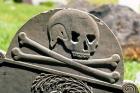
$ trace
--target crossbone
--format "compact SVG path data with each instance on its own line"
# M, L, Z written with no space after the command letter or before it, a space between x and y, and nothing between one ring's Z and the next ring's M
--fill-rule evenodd
M109 73L87 66L85 66L89 64L96 65L98 64L103 65L101 64L105 65L109 64L113 66L113 67L117 67L117 62L121 61L120 60L120 59L119 55L116 54L109 58L103 59L88 60L84 61L86 60L75 60L65 57L64 56L57 53L43 46L27 37L27 36L24 32L21 32L20 34L19 32L19 36L20 42L18 42L22 45L26 44L35 48L39 50L45 54L49 56L50 57L38 56L39 55L26 54L20 51L21 50L17 48L13 48L12 52L14 55L14 59L18 60L24 58L22 59L27 59L29 58L33 60L40 59L41 59L47 62L48 58L50 62L60 63L72 66L73 67L75 67L83 71L91 74L111 83L113 83L117 81L119 79L120 75L117 71L114 71ZM110 62L111 61L115 61L114 62ZM110 61L108 62L106 61Z
M14 56L13 58L16 60L22 60L23 59L36 61L45 62L47 65L47 61L49 64L51 62L53 64L61 64L66 65L66 64L60 61L53 58L39 55L27 54L23 52L18 48L14 48L13 47L12 52ZM117 63L120 59L118 55L116 54L112 55L111 57L103 59L96 59L92 60L94 59L90 60L78 60L74 59L74 61L75 61L82 64L90 66L104 65L108 66L106 65L109 65L114 68L118 67L117 66Z
M121 61L120 60L120 59L119 55L115 54L108 58L103 59L87 60L73 60L65 57L61 55L56 53L57 52L52 51L49 49L43 46L27 37L25 33L24 32L20 32L22 33L19 33L20 44L27 44L35 48L36 48L50 56L50 57L41 56L37 55L28 54L24 53L18 48L13 48L12 50L12 54L14 54L14 58L15 60L19 60L23 58L24 59L29 59L27 58L34 60L40 59L45 61L45 62L49 61L50 62L58 63L70 65L78 68L82 70L97 76L106 80L103 81L108 81L110 83L114 83L119 79L120 75L119 73L115 71L110 73L104 72L100 70L86 66L87 65L95 65L96 67L97 63L99 65L108 65L108 64L112 66L113 67L117 67L117 62ZM44 67L38 66L31 64L23 62L16 61L14 62L10 60L9 62L9 60L5 60L5 61L10 63L32 68L37 69L51 73L51 72L55 74L57 74L59 73L63 75L63 74L66 75L71 75L71 74L64 72L59 71L57 72L56 70L50 69ZM72 77L78 77L76 76L72 74ZM82 79L84 78L80 78L78 79ZM111 62L112 61L114 62Z

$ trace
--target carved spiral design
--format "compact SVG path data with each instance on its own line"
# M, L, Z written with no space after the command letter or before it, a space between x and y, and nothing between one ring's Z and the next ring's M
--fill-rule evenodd
M128 82L130 83L124 83L123 87L122 85L123 91L125 93L139 93L138 90L138 89L135 84Z
M52 74L41 74L41 75L37 77L35 81L34 81L31 89L32 93L93 93L93 91L91 87L87 86L88 85L83 82L79 80L74 79L74 78L63 76L56 75Z

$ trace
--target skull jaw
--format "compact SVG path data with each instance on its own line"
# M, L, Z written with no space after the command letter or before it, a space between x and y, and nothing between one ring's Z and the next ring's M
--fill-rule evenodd
M97 47L95 47L99 44L94 44L90 45L90 49L86 50L82 49L84 48L81 49L79 44L79 47L78 44L75 48L74 46L76 46L70 42L66 40L67 41L62 41L63 43L64 50L65 49L70 52L68 53L71 53L71 57L74 59L82 59L87 60L92 56L93 56L95 52ZM61 44L62 44L62 43L61 42Z
M72 51L72 57L76 59L89 59L90 57L90 53L80 52L78 52Z

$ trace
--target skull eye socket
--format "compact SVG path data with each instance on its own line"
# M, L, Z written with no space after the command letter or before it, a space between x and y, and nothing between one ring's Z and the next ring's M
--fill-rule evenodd
M80 34L74 31L71 32L72 40L74 42L78 42L79 41L78 38L80 35Z
M94 35L89 34L87 35L86 36L89 42L93 42L95 40L96 36Z

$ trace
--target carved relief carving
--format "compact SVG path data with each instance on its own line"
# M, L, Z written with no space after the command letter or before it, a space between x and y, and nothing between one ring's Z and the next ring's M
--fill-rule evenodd
M55 47L56 43L60 42L59 41L64 43L65 47L69 50L71 54L74 58L87 59L90 57L90 54L94 54L95 51L98 46L99 37L100 37L98 26L95 20L89 15L80 11L76 11L70 10L71 11L63 10L65 11L60 11L56 13L50 18L48 26L48 30L50 38L50 45L53 49Z
M24 32L20 32L22 33L19 33L19 37L20 41L19 43L23 45L26 44L35 48L43 52L50 57L38 56L39 57L34 57L38 55L35 55L22 53L20 49L18 48L13 48L11 52L12 52L13 56L14 59L17 60L23 59L27 59L31 58L31 60L35 60L37 58L41 60L45 60L50 59L50 61L52 60L54 62L66 64L70 66L72 66L78 68L82 70L100 77L104 79L104 81L110 82L111 83L115 83L119 78L119 73L114 71L115 72L109 73L105 72L94 68L92 68L83 64L84 63L88 64L86 62L86 61L92 64L92 61L93 61L93 64L96 65L93 58L93 60L84 60L83 61L70 59L59 54L47 48L32 40L28 37L27 36ZM120 58L119 60L119 55L115 54L111 57L113 58L102 59L98 59L94 60L102 64L106 64L107 62L105 61L113 61L115 62L113 66L115 67L117 66L117 62L119 62ZM55 72L54 74L56 74ZM42 59L43 58L45 59ZM106 62L103 62L104 61Z
M134 83L126 82L125 81L122 87L124 93L139 93L138 89Z
M120 79L121 75L119 71L117 70L119 65L120 65L121 59L120 53L116 52L112 54L108 57L100 58L100 56L97 58L93 58L94 54L98 51L96 51L100 45L100 39L103 37L100 37L101 33L100 34L100 29L98 26L99 19L87 13L79 11L80 10L70 9L60 9L50 17L46 25L47 30L45 30L47 34L46 37L48 37L49 47L47 47L42 44L31 38L31 35L25 31L19 31L16 36L17 46L12 47L10 51L10 54L11 58L3 57L0 61L3 62L14 65L16 65L29 68L38 70L44 73L36 77L32 84L32 93L94 93L93 88L90 84L89 86L88 83L95 84L99 85L100 86L108 87L123 91L125 93L127 93L127 86L125 85L121 86L123 85L116 84ZM63 71L56 69L52 67L47 67L48 63L55 67L58 67L58 64L62 65L66 68L71 68L72 71L76 71L81 73L85 75L71 73L68 71ZM54 51L58 46L56 45L60 45L71 57L65 57L67 56L61 54ZM22 50L23 47L33 52L35 53L29 53ZM40 51L42 53L35 54L36 50ZM31 62L36 62L36 64L35 64ZM98 69L101 67L102 67L102 69ZM105 70L101 70L103 69L107 69ZM95 93L99 93L97 92L95 91ZM136 92L133 93L137 93L137 90ZM25 61L28 60L28 62ZM42 64L44 65L39 65Z
M37 77L35 81L33 83L32 89L32 93L41 93L39 92L44 93L93 93L93 91L91 87L87 86L87 84L79 80L73 78L59 75L49 74L41 74L41 75Z

